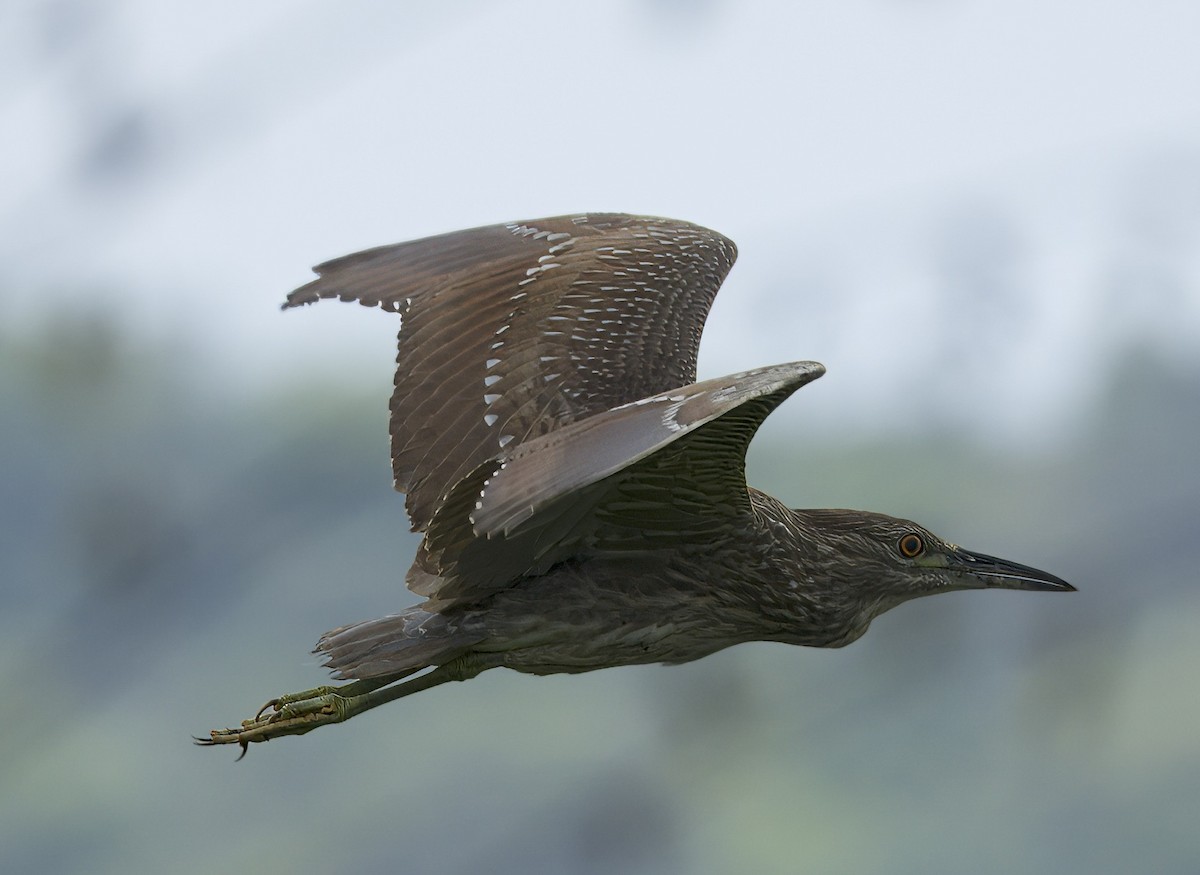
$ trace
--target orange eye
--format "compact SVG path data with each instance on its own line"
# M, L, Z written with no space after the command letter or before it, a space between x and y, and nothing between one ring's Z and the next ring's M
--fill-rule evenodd
M898 543L899 552L906 558L913 558L921 554L924 550L925 545L922 538L918 535L914 533L909 533L902 536Z

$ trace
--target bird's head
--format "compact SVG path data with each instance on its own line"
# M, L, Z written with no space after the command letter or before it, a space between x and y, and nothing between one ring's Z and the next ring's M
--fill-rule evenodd
M989 588L1057 592L1075 591L1073 586L1055 575L1025 565L957 547L911 521L870 512L839 510L805 510L796 512L810 531L816 554L812 559L824 574L826 586L832 586L836 593L832 601L847 620L844 639L829 643L846 644L863 634L873 618L905 601L922 596L948 591Z

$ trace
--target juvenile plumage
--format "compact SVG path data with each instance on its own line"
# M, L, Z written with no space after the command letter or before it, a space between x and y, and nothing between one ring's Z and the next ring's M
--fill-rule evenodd
M427 601L394 615L326 632L316 646L336 678L351 683L278 697L238 729L214 730L202 744L249 743L308 731L449 680L464 680L498 665L533 674L580 672L615 665L688 662L737 643L758 640L837 648L861 637L875 616L913 597L958 589L1073 590L1069 584L1045 572L955 547L913 522L856 510L793 510L744 482L745 450L762 421L793 392L825 372L818 362L793 362L695 383L697 351L708 310L737 253L732 242L713 231L680 221L618 214L585 214L478 228L355 253L316 267L318 278L289 295L285 309L335 297L401 314L398 365L391 405L392 468L414 530L425 533L406 583Z

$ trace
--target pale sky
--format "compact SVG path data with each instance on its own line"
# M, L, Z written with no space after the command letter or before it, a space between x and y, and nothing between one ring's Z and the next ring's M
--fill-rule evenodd
M1124 344L1148 342L1187 368L1200 366L1200 4L1192 2L853 0L844 2L356 3L227 2L163 4L140 0L26 2L0 11L0 129L7 135L0 173L0 314L7 333L74 314L106 317L135 337L179 346L186 367L232 391L253 392L294 374L389 387L396 321L381 313L330 303L281 316L276 305L320 261L361 248L486 223L586 210L642 212L698 221L733 237L742 254L713 312L701 351L701 376L805 357L825 361L830 373L791 414L833 423L945 427L1002 403L1022 411L979 426L999 434L1032 436L1033 424L1082 410Z

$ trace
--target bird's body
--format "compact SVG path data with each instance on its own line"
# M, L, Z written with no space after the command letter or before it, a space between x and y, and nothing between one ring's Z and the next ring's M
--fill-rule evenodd
M793 509L744 482L744 453L758 426L780 402L825 371L817 362L795 362L694 383L700 334L713 298L736 256L732 242L712 231L678 221L612 214L586 214L480 228L358 253L316 268L320 278L291 294L285 308L333 296L402 313L400 347L391 421L393 471L414 528L425 535L406 582L427 601L392 616L334 629L317 643L335 677L353 682L278 698L239 729L214 731L206 743L247 743L308 731L419 690L501 666L532 674L571 673L618 665L688 662L737 643L762 640L823 647L843 646L861 636L875 616L910 598L942 591L989 587L1069 591L1070 585L1045 572L959 549L912 522L862 511Z
M417 605L398 615L335 630L324 637L318 646L342 678L386 676L429 664L431 646L444 648L433 660L443 662L469 652L502 666L532 674L572 673L620 665L688 662L740 642L771 641L822 647L842 646L866 631L863 615L822 599L808 580L812 566L793 547L805 518L757 490L751 490L752 510L729 538L567 561L500 591L478 604L453 607L436 614Z

